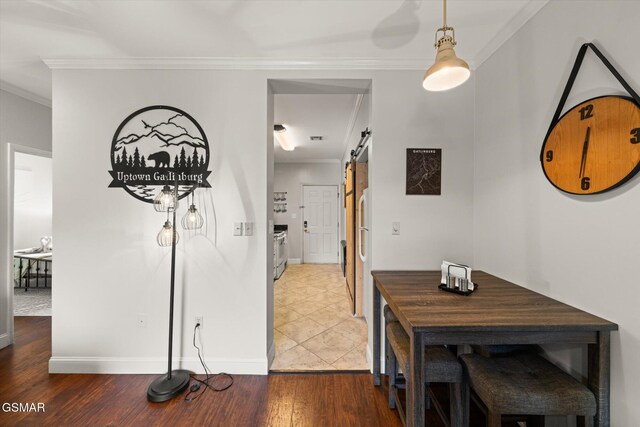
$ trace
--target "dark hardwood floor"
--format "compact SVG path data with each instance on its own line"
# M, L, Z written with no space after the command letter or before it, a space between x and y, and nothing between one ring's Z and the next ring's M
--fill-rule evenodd
M373 387L370 374L273 374L266 376L236 375L234 385L226 391L217 393L209 391L193 403L178 399L156 405L146 401L146 390L155 375L112 375L48 374L48 362L51 352L51 317L15 317L16 344L0 351L0 402L45 403L45 413L6 413L0 409L0 426L38 426L42 425L67 426L119 426L142 425L253 426L401 426L397 411L388 409L386 380L382 387ZM441 427L442 423L432 411L427 411L428 426Z

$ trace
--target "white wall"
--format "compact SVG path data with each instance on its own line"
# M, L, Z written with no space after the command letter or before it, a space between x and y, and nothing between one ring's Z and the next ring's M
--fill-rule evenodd
M41 236L52 236L52 162L50 158L20 153L16 153L14 167L14 233L13 240L15 249L39 247Z
M452 91L441 93L430 93L415 87L422 79L418 72L401 80L388 72L374 81L372 94L373 112L373 134L372 172L369 183L373 190L372 207L374 214L372 218L372 269L439 269L443 258L465 263L472 263L473 137L473 105L474 83L473 79ZM406 195L406 148L442 148L442 194L438 196ZM392 224L395 220L401 223L401 235L391 235Z
M268 193L267 82L265 78L246 78L246 73L181 71L54 71L54 208L54 229L56 233L56 286L53 290L53 334L51 371L160 372L165 369L169 291L170 249L158 247L154 239L165 218L150 205L136 200L121 189L109 188L109 153L112 136L120 122L132 112L147 105L161 104L175 106L189 113L203 128L210 142L211 189L195 193L207 223L201 234L189 236L183 231L177 255L176 333L174 339L175 355L186 358L182 366L201 371L191 341L195 315L205 316L202 334L204 351L214 370L263 374L267 367L267 249L272 246L267 243ZM254 221L254 235L250 237L233 237L233 222ZM138 314L145 314L149 320L146 328L137 327Z
M612 414L611 426L640 425L640 366L636 363L640 350L640 290L631 268L638 265L640 258L640 177L611 192L594 196L570 196L555 189L545 178L539 163L539 150L580 45L593 40L616 66L635 90L640 90L640 61L638 54L640 3L627 1L551 1L545 7L476 71L476 118L474 212L474 243L475 266L617 323L621 330L612 334L611 345ZM567 108L596 95L621 93L622 87L589 50L567 105ZM550 355L579 376L586 373L586 357L580 348L562 352L556 348ZM557 425L563 425L565 420L556 420Z
M56 274L59 285L53 289L53 337L51 372L160 372L164 369L169 275L169 251L155 245L155 236L164 219L148 205L136 200L120 189L109 189L109 145L116 127L129 113L151 104L173 105L188 112L201 124L211 143L212 189L198 193L200 202L208 211L205 234L182 239L178 254L178 287L175 355L184 358L184 366L200 371L190 342L194 315L203 315L205 352L211 369L242 373L266 373L272 323L269 218L273 217L271 202L273 181L270 122L272 96L268 96L268 79L358 78L373 79L372 110L378 164L369 164L374 174L372 203L381 206L379 221L374 216L373 263L376 268L433 268L445 257L466 261L472 249L458 243L470 233L471 215L472 116L472 82L449 96L432 96L420 89L422 71L358 71L54 70L54 229L56 233ZM405 147L442 146L445 162L443 197L404 196ZM255 221L254 237L232 237L233 221ZM403 220L404 235L391 237L391 220ZM148 315L147 328L137 328L138 313ZM447 229L448 240L441 238Z
M287 192L287 213L274 213L275 224L288 224L288 237L289 259L301 261L303 257L302 226L303 212L300 208L303 204L303 185L332 185L339 186L341 182L341 166L337 161L333 163L276 163L274 167L274 192Z
M9 236L4 230L11 230L13 225L9 224L8 210L10 193L9 188L9 172L11 168L9 156L9 143L51 152L51 109L7 92L0 89L0 230L0 270L3 274L0 278L0 310L3 314L0 318L0 348L9 344L11 339L11 321L12 311L10 305L10 297L13 293L12 270L11 266L12 256L8 253L9 247Z

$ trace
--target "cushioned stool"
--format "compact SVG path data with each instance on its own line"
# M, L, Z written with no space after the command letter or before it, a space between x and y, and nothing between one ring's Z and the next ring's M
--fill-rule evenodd
M478 354L465 354L460 356L470 385L487 408L487 427L501 427L502 414L539 416L550 415L565 415L594 416L596 411L595 398L591 391L568 374L538 355L525 353L511 356L488 358ZM544 417L537 417L538 425L544 424Z
M448 383L450 392L450 426L455 427L460 427L464 425L463 399L469 399L463 392L463 373L462 368L455 355L444 346L426 346L424 357L424 376L426 380L426 398L428 399L428 389L429 383ZM406 425L404 409L397 400L397 390L403 386L398 383L398 365L405 375L404 379L408 386L409 381L407 374L410 370L410 341L402 326L387 305L384 310L386 328L387 373L389 377L389 404L392 409L397 406L402 422Z

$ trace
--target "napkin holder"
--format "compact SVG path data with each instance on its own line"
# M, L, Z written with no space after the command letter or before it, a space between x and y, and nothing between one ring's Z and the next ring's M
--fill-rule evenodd
M470 289L470 279L468 276L468 271L465 266L459 265L451 264L447 266L447 273L445 277L445 283L440 283L439 288L441 290L458 294L467 296L474 292L478 287L477 283L473 283L473 289ZM465 273L465 277L463 278L451 275L451 267L463 269Z

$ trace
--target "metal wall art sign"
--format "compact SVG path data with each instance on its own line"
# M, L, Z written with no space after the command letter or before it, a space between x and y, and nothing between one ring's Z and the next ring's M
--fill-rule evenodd
M111 161L112 169L110 173L112 180L108 187L124 188L131 196L148 203L152 203L157 193L165 185L173 185L177 173L179 188L179 198L184 198L198 187L211 187L206 178L212 173L208 171L209 159L209 144L203 129L188 113L173 107L159 105L146 107L131 114L118 127L113 137L111 148Z

